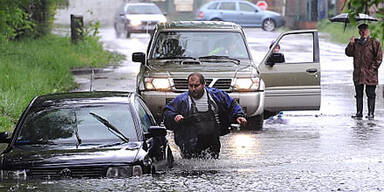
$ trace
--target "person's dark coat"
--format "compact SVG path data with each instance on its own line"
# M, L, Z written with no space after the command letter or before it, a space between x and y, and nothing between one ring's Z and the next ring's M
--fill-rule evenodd
M224 135L230 132L228 129L231 123L234 123L238 117L246 117L240 106L236 101L225 92L218 89L206 87L206 90L210 95L217 105L219 110L218 115L219 113L220 127L220 135ZM189 102L189 96L187 91L178 96L165 106L163 113L164 123L167 129L172 130L176 130L179 125L174 121L174 117L179 114L187 117L190 113L191 106Z
M381 46L379 41L368 37L367 41L364 44L360 39L356 39L354 44L349 43L345 50L345 54L350 57L353 57L354 69L353 74L353 78L354 84L377 85L378 83L378 69L382 61L382 57L383 55Z

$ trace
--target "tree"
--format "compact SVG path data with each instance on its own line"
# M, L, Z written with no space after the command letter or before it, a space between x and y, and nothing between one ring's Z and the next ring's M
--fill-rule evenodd
M25 37L38 37L49 33L51 28L53 24L54 16L57 5L62 4L67 5L69 0L0 0L0 40L8 39L7 40L17 39Z

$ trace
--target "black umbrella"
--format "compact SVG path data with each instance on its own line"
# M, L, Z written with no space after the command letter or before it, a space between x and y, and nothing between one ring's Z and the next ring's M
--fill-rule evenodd
M332 22L337 22L348 23L350 22L348 17L348 13L343 13L338 15L337 15L329 19ZM378 21L378 19L377 18L364 14L360 13L355 17L356 21Z

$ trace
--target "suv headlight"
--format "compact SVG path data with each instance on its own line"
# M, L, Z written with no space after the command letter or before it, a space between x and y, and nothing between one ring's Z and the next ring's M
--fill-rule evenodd
M168 78L145 78L145 88L148 90L155 90L166 91L170 90L171 86Z
M250 91L255 91L259 89L260 82L259 78L238 78L235 80L235 84L234 86L235 90L240 91L245 91L243 92Z
M130 25L133 26L137 26L141 25L141 21L136 19L131 19L130 21Z

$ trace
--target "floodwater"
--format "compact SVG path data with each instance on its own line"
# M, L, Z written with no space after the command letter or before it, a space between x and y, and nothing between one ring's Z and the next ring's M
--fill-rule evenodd
M344 56L344 45L327 41L324 34L321 34L320 46L322 97L321 107L319 111L309 111L283 112L281 119L277 117L266 120L263 131L255 132L234 131L226 136L221 137L222 148L219 160L181 159L177 148L173 143L171 131L169 135L175 159L175 166L171 170L153 175L121 179L80 179L46 180L4 181L0 183L0 191L384 191L384 152L383 93L382 84L378 85L377 94L376 115L375 120L354 120L349 117L355 112L353 95L354 91L352 81L352 59ZM131 62L130 54L135 51L145 51L149 36L145 34L134 34L131 39L115 39L113 29L102 29L102 39L106 48L117 51L127 55L127 61L117 68L109 68L102 73L95 73L94 90L122 90L133 91L138 65ZM278 32L267 33L257 29L246 29L247 36L255 61L261 61L268 48L270 42L278 36ZM81 85L77 91L88 91L90 74L79 74L75 79ZM380 82L383 82L382 69L380 69ZM366 106L363 113L366 114Z

